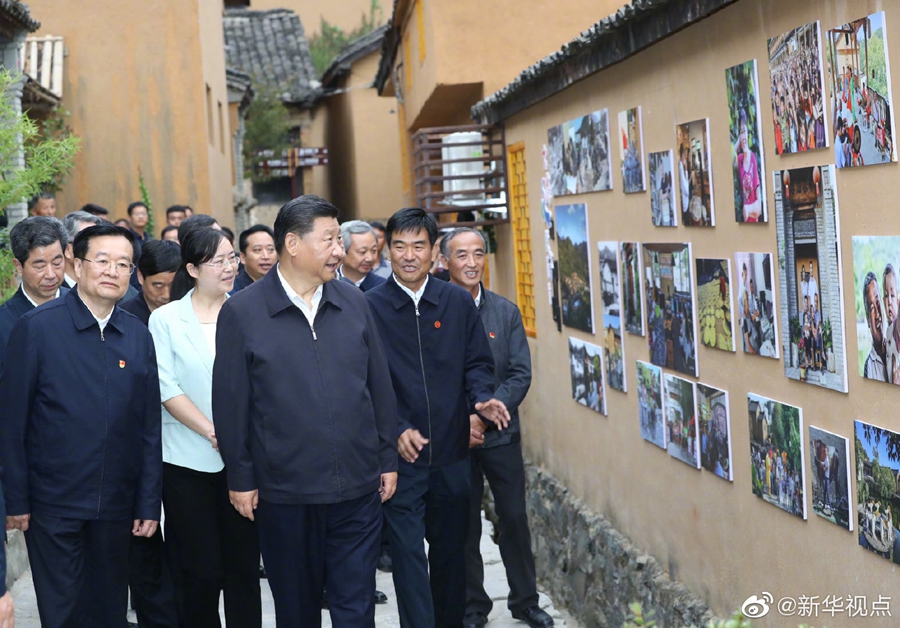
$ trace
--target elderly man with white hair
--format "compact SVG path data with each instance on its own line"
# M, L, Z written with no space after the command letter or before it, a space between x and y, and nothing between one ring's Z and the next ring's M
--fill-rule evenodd
M340 231L345 251L345 256L337 274L339 279L355 285L364 292L380 285L386 281L384 277L379 276L371 271L378 265L378 255L377 236L374 229L366 222L358 220L344 222L341 226Z

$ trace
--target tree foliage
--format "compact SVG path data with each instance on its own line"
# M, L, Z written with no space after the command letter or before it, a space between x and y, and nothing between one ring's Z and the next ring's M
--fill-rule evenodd
M361 17L361 24L354 29L346 32L338 26L333 25L323 18L321 19L320 32L310 37L310 51L316 70L320 77L332 61L346 44L367 34L377 28L382 18L382 11L378 0L371 0L368 14L363 13Z
M247 111L243 144L244 167L245 175L256 181L262 181L268 177L254 166L260 160L259 154L264 151L279 159L289 146L290 116L277 90L259 81L254 81L255 96Z

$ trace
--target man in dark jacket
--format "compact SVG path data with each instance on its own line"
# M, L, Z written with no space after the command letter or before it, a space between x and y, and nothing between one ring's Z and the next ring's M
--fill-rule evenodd
M133 268L134 239L130 231L111 225L89 227L75 237L74 247L77 288L53 302L24 314L12 331L0 377L0 396L4 401L0 446L5 476L7 526L24 530L42 625L48 627L77 625L118 627L126 625L128 550L131 535L150 537L156 530L160 516L162 469L160 398L154 345L148 330L135 318L114 305L124 294Z
M341 226L341 235L345 250L345 256L341 265L338 270L338 275L341 280L355 285L364 292L378 286L385 282L385 278L374 274L373 270L378 259L378 243L375 231L367 222L356 220L344 222Z
M398 491L386 510L401 625L405 628L428 628L462 625L465 607L465 544L470 488L470 464L468 458L469 416L473 409L504 428L510 419L503 402L493 398L493 362L484 329L470 295L460 287L428 277L436 253L437 223L432 215L416 207L396 212L388 222L386 233L393 271L391 280L366 293L385 346L400 417L398 447L401 458ZM424 546L426 536L430 544L427 559Z
M395 493L397 473L397 409L381 339L363 294L355 287L333 280L343 254L335 206L310 194L293 200L280 209L274 231L280 262L272 271L225 302L218 319L213 385L213 412L219 448L225 463L231 501L243 516L258 521L260 545L274 599L278 626L320 626L323 589L327 588L332 623L343 626L374 626L375 573L382 526L381 504Z
M256 224L243 231L239 237L240 261L243 267L234 282L233 294L243 289L262 278L273 267L277 260L273 229L265 225Z
M121 307L138 318L145 326L149 326L149 318L153 310L163 306L169 302L171 285L175 275L182 262L181 249L179 245L173 242L165 240L152 240L143 246L141 258L138 263L137 273L141 290L134 298L122 302Z
M485 289L481 283L484 273L487 245L482 233L470 228L460 228L444 235L441 246L444 265L449 271L451 282L469 291L481 315L494 360L495 396L506 404L511 416L509 428L501 432L494 430L484 431L484 425L475 414L470 417L473 436L469 443L474 446L470 453L472 477L468 538L466 543L467 589L465 628L484 628L493 605L484 588L484 568L480 551L481 529L481 509L485 475L490 484L499 520L498 542L511 589L507 604L513 617L524 621L534 628L547 628L554 625L553 618L538 606L534 561L526 512L524 464L521 447L518 408L528 391L531 381L531 357L526 335L518 307L507 299Z

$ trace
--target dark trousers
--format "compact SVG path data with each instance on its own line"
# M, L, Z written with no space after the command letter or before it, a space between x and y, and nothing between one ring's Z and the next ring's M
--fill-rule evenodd
M244 628L260 627L262 618L259 576L259 543L256 524L240 515L229 501L225 472L207 473L164 463L163 488L163 501L166 516L165 523L166 549L176 587L176 596L182 625L191 628L220 628L219 604L220 592L224 591L226 625Z
M333 626L344 628L375 628L375 572L378 559L382 525L382 510L380 494L375 491L359 498L336 504L277 504L260 500L256 515L259 527L260 543L275 606L277 626L308 628L321 625L323 591L327 588L329 609Z
M385 516L390 529L390 543L393 566L393 576L399 608L401 627L406 628L455 628L461 625L465 615L465 558L464 551L470 494L470 462L466 457L460 461L435 467L416 467L400 461L397 493L386 503ZM427 559L424 546L425 539L429 545Z
M33 577L41 625L46 628L90 628L100 626L107 628L126 628L129 545L133 521L105 521L72 519L32 513L29 528L25 534L27 550Z
M466 613L478 612L488 615L492 609L492 602L484 587L484 567L480 551L481 525L481 508L484 489L484 476L488 479L499 521L498 543L510 587L508 606L511 611L518 612L539 604L535 575L535 567L526 511L524 462L520 442L488 448L478 448L470 451L472 487L469 509L469 526L466 546Z
M129 583L132 601L141 628L178 628L178 616L175 601L175 594L167 561L164 556L164 548L162 530L158 527L156 533L150 538L132 536L129 561Z

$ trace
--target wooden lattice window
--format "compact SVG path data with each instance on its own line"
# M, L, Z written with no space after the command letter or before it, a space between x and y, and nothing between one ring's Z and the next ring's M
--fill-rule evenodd
M524 141L508 147L508 155L510 207L515 259L516 285L517 304L520 310L526 334L531 337L536 337L535 287L532 252Z

